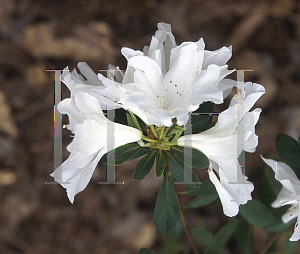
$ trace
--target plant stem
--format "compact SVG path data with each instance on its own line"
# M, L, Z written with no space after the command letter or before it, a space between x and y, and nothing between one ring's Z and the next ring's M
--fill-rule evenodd
M176 194L178 202L179 207L179 211L183 226L184 229L187 237L187 239L190 245L193 250L194 254L199 254L199 253L196 246L194 242L191 234L189 230L186 222L184 216L182 208L181 208L177 194Z
M279 232L272 237L267 243L265 247L263 248L261 252L258 253L260 254L265 254L272 244L279 238L280 238L280 237L285 231L281 232Z

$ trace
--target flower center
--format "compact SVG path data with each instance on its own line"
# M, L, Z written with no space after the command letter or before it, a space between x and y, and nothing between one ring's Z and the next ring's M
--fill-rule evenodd
M170 146L175 145L177 145L177 139L178 139L185 128L179 126L175 123L170 127L166 128L165 126L160 127L156 127L152 125L149 126L147 132L147 136L142 135L142 139L147 142L145 145L146 146L163 150L170 150Z

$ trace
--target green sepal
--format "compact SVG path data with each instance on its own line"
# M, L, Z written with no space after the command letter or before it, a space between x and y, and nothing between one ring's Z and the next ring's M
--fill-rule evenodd
M276 145L277 151L282 161L291 167L295 172L295 173L300 174L300 145L296 140L289 136L284 134L280 134L277 136Z
M165 161L163 151L161 149L157 149L156 152L156 159L155 172L155 176L156 178L160 178L163 174L165 169Z
M192 161L192 167L197 169L201 169L205 168L209 166L209 160L207 157L207 156L197 149L188 147L185 148L184 146L179 146L175 145L177 146L171 146L171 150L174 155L181 161L190 166L185 160L185 155L187 159ZM192 157L191 159L188 157Z
M191 228L190 230L193 236L198 243L205 246L210 246L215 244L215 239L213 235L209 232L199 228Z
M230 240L234 233L238 224L238 221L236 220L229 220L229 222L219 230L219 232L214 236L215 240L215 244L214 245L210 245L205 251L204 253L207 254L214 254L219 252L222 248L226 246L229 240Z
M132 159L141 149L142 148L138 143L134 142L133 143L129 143L122 146L120 146L113 150L108 153L107 158L107 162L109 165L113 165L109 162L113 161L113 158L115 161L114 166L117 166L122 164Z
M138 180L142 180L145 176L149 174L154 163L155 157L155 149L152 149L151 151L140 160L139 161L136 165L133 176L133 180L138 181Z
M127 125L131 127L134 127L133 121L131 116L127 111L126 113L127 121Z
M184 207L185 209L188 208L196 208L205 206L213 202L218 199L218 194L214 186L210 180L208 179L201 183L199 188L189 190L183 194L186 194L196 196L198 196L192 200L188 205Z
M276 219L271 210L272 209L268 207L258 200L251 200L246 203L248 204L242 205L240 207L240 214L246 221L252 225L254 225L263 228L267 227L276 222Z
M180 160L170 151L165 150L164 152L167 164L171 172L173 177L180 183L189 188L198 188L200 184L199 179L197 175L192 168L184 168L184 163ZM185 170L188 171L190 170L190 172L185 172ZM188 173L192 172L191 173L191 174Z
M165 176L157 197L154 213L154 221L158 231L164 235L171 234L173 233L176 227L178 221L181 220L179 212L179 207L177 197L172 183L168 176Z

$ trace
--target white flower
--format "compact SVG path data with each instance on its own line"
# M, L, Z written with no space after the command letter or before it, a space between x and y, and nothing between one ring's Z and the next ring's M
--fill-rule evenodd
M114 128L114 148L121 146L128 143L139 141L143 134L138 130L134 128L109 121L103 114L99 101L94 97L86 92L76 91L71 98L63 100L58 106L59 111L69 115L70 121L69 129L75 134L73 141L67 146L67 150L71 153L68 159L57 169L50 175L65 188L66 188L68 197L72 204L74 200L74 196L85 188L90 180L97 164L103 155L108 152L107 128L108 124L112 128Z
M293 206L288 209L288 210L282 217L283 222L286 223L297 217L297 221L295 225L294 232L289 241L298 241L300 238L300 228L298 225L299 221L300 209L300 182L298 178L294 172L287 164L270 159L266 159L261 156L265 163L271 167L275 173L275 177L283 186L276 199L271 205L275 208L289 204Z
M78 62L78 68L82 75L77 73L75 68L71 73L67 67L63 70L63 74L61 76L61 81L68 87L71 92L71 98L74 93L79 91L88 93L95 97L99 101L100 105L103 110L109 110L113 109L122 108L122 105L118 104L117 102L126 95L120 87L120 84L114 81L113 78L107 79L106 82L102 82L88 65L84 62Z
M128 66L121 86L127 94L118 103L122 103L124 108L130 110L136 114L148 124L163 125L168 127L172 125L171 118L176 117L178 126L185 124L189 118L188 113L197 109L202 102L207 101L211 101L217 103L223 103L223 98L228 95L235 83L230 80L224 80L224 77L231 73L227 68L226 62L231 58L231 48L224 47L215 51L210 51L204 50L205 45L202 38L197 42L185 42L177 46L169 24L159 23L158 26L159 29L152 38L150 46L144 48L144 53L127 48L122 48L122 54L128 59ZM105 83L106 78L101 75L97 76Z
M245 101L237 95L232 99L229 108L221 113L215 126L201 133L191 135L191 146L203 152L209 158L212 168L219 174L220 182L210 167L209 172L209 177L215 186L222 203L224 214L228 216L234 216L238 213L239 205L247 203L251 198L251 193L254 189L252 182L246 181L247 177L243 175L242 171L237 159L243 149L248 152L254 152L258 143L258 138L255 134L255 126L259 118L261 109L256 109L251 112L249 110L261 96L265 93L265 89L261 85L248 82L245 85ZM242 138L243 144L237 144L237 129L243 125L244 137ZM189 145L184 141L190 137L183 136L178 139L178 145L183 146ZM237 181L241 182L241 179L245 183L236 183Z

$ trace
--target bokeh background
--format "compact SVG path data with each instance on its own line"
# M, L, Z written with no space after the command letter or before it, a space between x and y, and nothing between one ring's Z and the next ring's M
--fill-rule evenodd
M246 80L262 84L268 92L255 104L263 109L256 131L259 136L259 145L255 154L246 154L246 173L256 185L265 166L259 155L267 157L277 156L275 144L277 133L286 133L296 138L300 133L300 0L212 0L208 1L192 0L115 0L105 1L89 0L49 1L27 0L0 0L0 253L11 254L47 253L52 254L78 253L123 254L137 253L141 247L147 247L159 253L191 253L184 234L179 239L179 244L157 233L153 220L154 205L162 178L157 181L152 173L139 183L131 180L136 160L116 168L116 181L125 181L125 185L97 185L105 179L105 164L99 164L88 187L76 197L73 205L69 203L64 189L58 185L44 183L53 181L49 175L53 170L53 124L54 74L44 70L53 69L74 68L79 61L86 61L94 71L107 68L109 63L126 69L126 61L119 51L124 46L140 50L149 44L158 22L170 23L178 45L184 41L196 41L203 36L207 49L214 50L224 46L233 45L233 56L229 63L229 68L254 69L246 74ZM215 233L227 220L218 204L213 204L203 208L184 211L188 226L201 227ZM258 253L264 246L267 236L262 230L254 227L254 253ZM224 253L241 253L234 241L230 243ZM63 148L70 142L69 131L63 130ZM191 200L187 197L180 197L182 207ZM206 170L198 172L201 179L207 179L207 174ZM63 98L70 96L68 90L63 86ZM228 102L215 110L223 110ZM64 149L63 158L67 158L68 154ZM282 246L278 244L277 249L282 251ZM257 197L257 189L252 196Z

